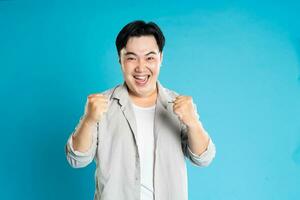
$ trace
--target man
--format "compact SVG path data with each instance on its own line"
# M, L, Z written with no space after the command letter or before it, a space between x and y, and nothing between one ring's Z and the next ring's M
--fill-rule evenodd
M163 50L165 39L159 27L154 22L146 23L142 21L135 21L128 24L121 30L116 39L116 45L119 57L119 61L123 73L124 83L100 94L92 94L88 96L84 114L67 143L66 148L67 158L71 166L77 168L86 166L94 159L96 163L95 182L95 200L101 200L188 200L185 156L196 166L208 166L215 156L215 146L199 120L195 105L191 97L180 95L163 87L158 80L159 72L163 57Z

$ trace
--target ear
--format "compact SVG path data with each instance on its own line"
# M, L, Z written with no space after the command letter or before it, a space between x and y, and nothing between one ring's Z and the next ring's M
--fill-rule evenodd
M121 70L123 71L121 72L124 72L124 68L123 67L121 58L119 57L118 61L120 65Z
M162 65L163 59L163 52L161 52L160 57L161 63Z

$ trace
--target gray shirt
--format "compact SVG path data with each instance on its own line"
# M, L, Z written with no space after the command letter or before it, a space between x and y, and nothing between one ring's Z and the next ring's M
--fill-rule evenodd
M109 106L108 110L99 123L95 124L92 131L92 145L90 149L84 153L74 150L72 144L72 135L79 126L82 121L83 116L69 138L66 145L66 153L67 159L70 165L75 168L85 167L94 160L96 162L95 181L95 200L140 200L140 160L138 148L136 141L136 134L137 128L132 105L129 99L128 90L125 83L102 93L109 97ZM158 97L156 105L154 124L154 146L155 150L154 161L154 200L188 200L187 185L187 173L185 157L189 159L194 166L208 166L215 156L216 148L210 137L208 148L199 156L192 153L188 146L187 128L180 121L173 111L173 101L178 94L165 88L157 81L158 91Z

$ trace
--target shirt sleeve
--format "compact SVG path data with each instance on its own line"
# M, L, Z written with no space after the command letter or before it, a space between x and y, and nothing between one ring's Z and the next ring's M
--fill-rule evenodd
M73 145L73 136L77 129L81 125L83 117L84 116L82 116L79 121L79 122L76 127L72 134L69 137L65 148L66 152L66 156L69 163L73 168L81 168L86 166L91 163L95 155L97 147L97 140L98 124L94 125L91 130L92 132L92 142L91 146L86 152L82 152L74 150Z
M197 166L207 166L211 163L214 158L216 153L216 149L214 144L211 139L210 137L209 139L209 143L207 148L201 155L197 155L192 152L188 145L187 146L189 157L193 164Z

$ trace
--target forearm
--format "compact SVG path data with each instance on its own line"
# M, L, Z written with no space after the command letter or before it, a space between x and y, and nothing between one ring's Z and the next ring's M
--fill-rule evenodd
M83 118L78 128L75 132L72 137L73 149L80 152L85 152L89 150L92 144L92 128L93 124L89 122L86 118Z
M188 145L190 149L193 153L197 155L201 155L207 148L209 143L209 136L206 134L204 129L201 123L199 121L194 123L193 124L193 125L188 126Z

